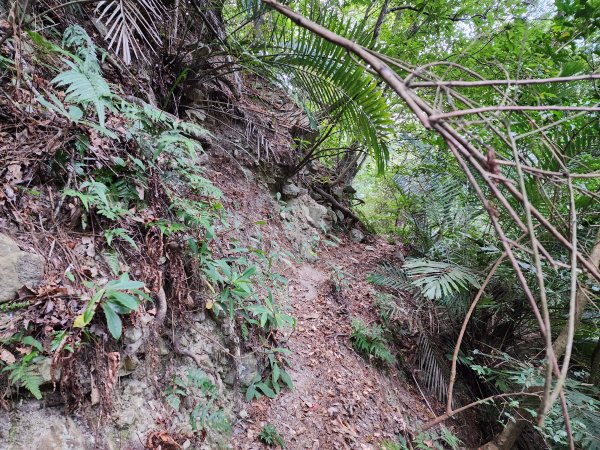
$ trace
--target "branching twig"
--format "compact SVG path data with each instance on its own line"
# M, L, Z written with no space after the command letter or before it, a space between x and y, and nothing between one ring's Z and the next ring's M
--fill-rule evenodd
M600 74L590 74L588 75L583 75L567 77L558 77L542 79L488 80L463 81L465 80L439 81L421 82L409 83L409 88L436 87L482 87L504 85L530 85L539 84L564 83L578 81L588 81L598 79L600 79Z

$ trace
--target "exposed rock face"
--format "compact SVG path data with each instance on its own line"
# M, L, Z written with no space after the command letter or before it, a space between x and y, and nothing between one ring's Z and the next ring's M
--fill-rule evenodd
M331 226L331 219L328 214L328 209L324 206L318 203L306 193L296 198L291 200L288 204L292 211L292 215L295 215L301 223L306 222L321 231L326 232L330 230Z
M282 189L282 193L285 197L290 198L295 198L301 195L307 194L307 189L301 188L296 185L292 183L289 183L284 185Z
M336 215L335 211L331 209L327 209L327 214L330 220L331 220L333 224L337 224L338 220L338 216Z
M344 193L343 188L339 186L336 186L332 188L331 192L333 196L339 200L341 200L343 197Z
M2 276L0 279L0 304L7 302L13 299L20 288L24 286L33 287L40 285L43 280L45 261L43 257L35 253L25 252L20 250L16 242L9 237L0 233L0 273Z
M39 402L26 402L17 410L2 414L0 421L0 449L5 450L35 449L40 450L52 450L56 449L67 450L91 450L95 448L95 437L74 419L64 416L64 408L41 408Z

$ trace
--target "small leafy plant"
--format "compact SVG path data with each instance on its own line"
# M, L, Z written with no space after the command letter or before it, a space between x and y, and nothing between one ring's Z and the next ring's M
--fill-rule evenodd
M271 291L264 300L264 304L250 305L245 308L248 311L258 318L258 321L254 321L262 328L268 331L276 330L281 328L288 327L294 328L296 324L296 320L293 317L283 313L281 311L275 302Z
M190 425L193 431L198 431L211 430L219 433L223 433L227 434L231 432L231 427L222 409L216 408L215 403L218 399L218 389L203 371L196 368L188 369L187 378L181 378L175 375L173 376L171 386L165 391L167 403L175 410L179 411L182 399L186 397L193 397L196 404L189 415L189 419Z
M259 440L268 446L278 446L285 449L285 442L283 438L276 429L274 425L268 423L263 426L261 431L258 436Z
M382 363L393 364L395 360L388 347L386 340L383 335L384 331L382 327L377 325L369 326L359 319L355 318L352 321L352 329L351 340L356 351L371 358L371 357Z
M251 278L256 272L256 266L250 266L241 271L240 265L233 261L226 259L221 259L217 260L207 259L205 262L206 266L203 270L209 280L221 286L221 290L218 301L212 307L217 313L222 310L228 311L231 320L233 319L235 310L241 306L243 300L253 294L253 290Z
M433 435L427 432L421 432L409 443L404 436L400 435L397 436L398 441L385 440L380 443L381 450L405 450L414 449L427 450L431 449L440 450L447 448L454 450L461 448L462 443L459 438L454 435L451 431L444 427L443 427L439 436Z
M108 245L111 246L114 239L117 237L123 240L135 249L139 250L138 246L133 239L125 229L121 228L115 228L113 229L109 229L104 232L105 238Z
M113 95L107 82L102 76L97 54L98 49L94 44L83 28L75 24L67 28L64 33L63 46L73 48L76 53L71 53L54 45L50 48L68 57L62 61L70 68L55 77L52 82L55 86L66 88L65 102L71 104L68 110L62 101L53 94L49 92L50 102L40 95L37 100L48 109L64 116L76 124L82 121L89 106L93 105L101 128L104 129L106 118L106 109L113 110ZM39 35L35 37L37 42L41 42ZM91 122L86 123L91 126Z
M289 374L283 369L283 365L290 365L286 356L290 354L290 350L283 348L267 349L267 357L269 364L269 368L268 375L263 379L258 373L252 381L246 392L246 400L250 402L254 399L259 399L264 395L270 398L275 398L280 392L282 387L286 386L291 390L293 387L293 383Z
M42 382L42 378L33 369L32 365L40 359L39 353L36 349L27 354L19 360L3 368L2 372L8 373L9 382L14 385L21 385L27 389L36 399L40 400L42 396L40 389Z
M97 306L100 304L105 315L109 332L116 339L120 339L122 332L122 323L120 315L127 314L136 311L142 299L151 300L147 295L139 289L144 288L144 283L137 281L130 280L128 274L124 273L119 279L108 282L105 286L101 288L93 283L86 282L87 287L92 288L94 292L87 305L83 314L76 317L73 326L76 328L83 328L91 322L95 314Z
M112 199L108 192L109 188L103 183L91 180L84 182L80 185L79 190L68 189L63 192L63 197L74 197L79 199L87 212L95 208L99 214L111 220L116 220L128 214L127 209L119 202Z
M348 289L350 287L350 283L349 279L350 275L343 270L341 266L332 265L331 281L336 292L338 293Z

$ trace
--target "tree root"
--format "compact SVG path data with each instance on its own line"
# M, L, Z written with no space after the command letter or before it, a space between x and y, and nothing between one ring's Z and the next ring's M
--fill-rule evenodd
M166 295L163 287L161 286L158 293L157 297L158 303L157 312L155 317L155 321L154 325L156 330L160 329L163 325L166 317L167 307Z
M360 221L359 217L350 210L340 203L331 195L320 188L315 186L313 189L319 194L328 200L332 203L333 207L339 210L357 222L361 222Z

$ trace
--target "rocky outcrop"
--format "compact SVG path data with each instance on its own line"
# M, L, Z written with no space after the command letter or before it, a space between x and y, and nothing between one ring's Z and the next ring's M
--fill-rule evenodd
M288 205L291 209L291 214L296 216L299 221L307 223L320 231L326 232L331 229L331 218L328 214L328 209L324 206L318 203L306 193L296 198L289 201Z
M301 188L296 185L292 183L288 183L283 186L282 190L282 194L287 198L295 198L301 195L307 194L308 190L304 188Z
M25 286L35 288L43 282L45 259L36 253L21 251L17 243L6 235L0 233L0 274L2 274L0 281L0 304L13 300L19 289Z
M23 402L19 408L9 412L4 412L3 417L0 421L0 449L7 450L33 449L42 450L52 450L56 449L67 450L90 450L97 448L95 435L86 429L77 419L65 416L63 408L44 408L40 402Z

